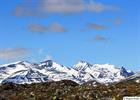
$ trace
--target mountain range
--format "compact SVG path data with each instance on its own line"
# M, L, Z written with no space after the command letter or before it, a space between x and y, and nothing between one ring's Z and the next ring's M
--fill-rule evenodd
M85 61L80 61L76 64L71 67L67 67L63 65L59 64L52 60L48 60L38 63L33 63L26 61L20 61L8 64L2 65L0 65L0 82L1 84L10 82L18 84L22 84L27 83L27 84L45 82L54 81L67 80L71 80L75 82L80 84L91 81L96 81L96 82L105 84L109 83L118 82L122 80L128 79L133 79L139 77L140 77L140 74L136 73L136 75L133 71L127 70L123 67L120 68L110 64L91 64Z

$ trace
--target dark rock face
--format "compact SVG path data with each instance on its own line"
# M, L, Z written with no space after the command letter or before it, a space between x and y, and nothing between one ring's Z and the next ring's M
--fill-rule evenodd
M48 60L40 63L44 63L47 64L43 66L45 67L51 67L53 65L53 61L52 60Z
M128 73L126 69L123 67L122 66L120 73L122 76L128 77L134 74L134 72L132 72Z
M53 82L40 83L26 84L18 85L20 84L6 83L1 85L0 88L0 100L123 100L121 99L125 96L140 96L140 84L134 81L127 81L127 80L119 82L120 83L108 84L110 85L101 84L95 81L91 81L80 85L72 81L68 80L63 80L61 81L56 81L58 82L51 81Z

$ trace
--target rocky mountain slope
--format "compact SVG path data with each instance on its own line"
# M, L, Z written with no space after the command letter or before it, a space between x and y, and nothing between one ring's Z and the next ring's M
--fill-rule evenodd
M63 65L57 63L52 60L46 60L48 61L44 61L38 64L36 63L31 63L27 61L20 61L9 64L4 65L0 65L0 83L5 83L10 82L18 84L22 84L27 83L29 84L34 83L47 82L54 81L67 80L71 80L75 82L81 84L90 81L95 81L99 83L108 83L117 82L121 80L125 79L134 74L132 71L129 71L124 68L125 67L119 68L113 65L107 64L91 64L87 62L83 61L80 61L72 67L67 67Z
M123 97L126 96L140 96L140 83L130 80L125 80L107 85L99 83L96 83L96 81L86 82L83 84L78 84L75 82L68 80L62 80L60 81L55 81L40 83L24 84L20 84L6 83L1 85L0 88L0 100L123 100Z

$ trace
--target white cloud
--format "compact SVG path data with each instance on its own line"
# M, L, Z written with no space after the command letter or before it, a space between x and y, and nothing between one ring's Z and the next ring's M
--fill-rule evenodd
M50 13L64 13L62 14L69 13L78 13L86 11L91 12L99 12L116 10L117 7L116 7L112 5L108 5L103 3L95 2L95 0L30 0L32 1L27 0L23 0L23 2L16 7L14 14L17 16L42 16L46 15Z
M44 60L44 61L48 60L52 60L53 59L52 55L48 55L50 54L46 55L45 59Z
M100 41L105 42L109 41L109 38L106 37L101 35L96 35L94 39L96 41Z
M80 12L84 10L85 9L84 2L83 0L43 0L43 10L44 10L51 13L71 13Z
M99 24L93 23L88 23L87 26L88 30L89 29L102 30L104 30L108 28L107 26Z
M29 52L30 50L26 48L0 48L0 60L13 60L25 57Z
M40 33L45 32L66 32L67 31L60 23L54 22L56 23L53 23L47 26L39 24L32 24L28 26L28 30L32 32L36 32Z

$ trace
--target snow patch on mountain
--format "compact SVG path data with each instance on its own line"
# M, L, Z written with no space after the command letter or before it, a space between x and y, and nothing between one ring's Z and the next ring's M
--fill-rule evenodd
M80 61L72 67L70 68L63 65L59 64L52 60L47 60L38 64L36 63L32 63L25 61L20 61L13 63L2 65L0 67L0 83L11 82L18 83L16 84L20 84L29 83L27 84L34 83L51 81L70 80L74 81L78 83L82 83L90 81L96 81L100 83L105 83L116 82L126 78L134 74L132 71L127 71L124 67L120 68L117 67L113 65L107 64L91 64L87 62L83 61Z

